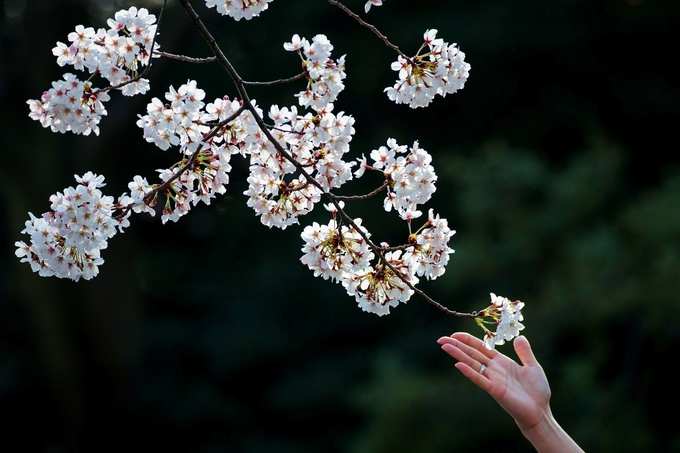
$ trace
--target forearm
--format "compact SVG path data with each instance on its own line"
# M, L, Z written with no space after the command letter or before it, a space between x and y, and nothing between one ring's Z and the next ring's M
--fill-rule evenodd
M541 421L533 427L524 428L520 427L523 434L539 453L549 453L584 452L557 422L549 409Z

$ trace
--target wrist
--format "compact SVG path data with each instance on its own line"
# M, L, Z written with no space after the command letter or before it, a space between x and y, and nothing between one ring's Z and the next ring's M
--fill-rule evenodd
M549 406L541 413L538 421L531 425L524 425L516 420L516 422L525 438L531 442L537 450L542 451L541 446L552 443L551 440L558 436L561 431L561 428L555 419Z

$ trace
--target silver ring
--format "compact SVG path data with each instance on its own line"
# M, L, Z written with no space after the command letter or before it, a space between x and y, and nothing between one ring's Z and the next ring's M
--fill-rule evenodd
M481 364L479 372L481 374L483 374L486 369L487 368L485 364Z

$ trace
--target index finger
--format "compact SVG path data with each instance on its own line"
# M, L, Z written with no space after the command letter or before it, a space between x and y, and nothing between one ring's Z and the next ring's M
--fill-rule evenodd
M495 358L499 353L495 350L487 348L481 340L465 332L455 332L450 336L473 348L486 356L490 359Z

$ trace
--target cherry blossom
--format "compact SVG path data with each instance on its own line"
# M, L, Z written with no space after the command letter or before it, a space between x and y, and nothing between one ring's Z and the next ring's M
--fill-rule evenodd
M425 107L429 105L437 94L444 97L448 94L452 94L462 89L469 76L470 66L465 60L465 53L460 50L456 44L449 44L440 38L436 38L437 29L429 29L424 34L424 40L416 55L410 58L399 55L397 61L392 63L391 68L399 73L399 78L392 87L385 88L388 98L398 104L407 104L412 108Z
M386 146L382 146L370 152L370 157L373 161L371 168L383 172L389 183L387 193L383 205L385 210L389 212L394 208L402 219L409 221L422 215L416 207L429 201L436 188L435 184L437 177L434 168L431 164L432 160L431 155L419 146L417 140L410 148L398 144L395 139L389 138ZM359 178L363 174L367 165L365 157L359 160L360 168L357 172Z
M21 261L30 265L33 271L42 276L53 276L77 281L81 278L88 280L98 275L100 265L104 263L100 251L107 248L109 239L116 235L123 226L114 216L115 210L119 208L114 202L113 197L103 195L100 189L105 186L104 177L89 172L81 176L75 175L76 187L69 187L51 196L51 210L38 217L30 213L22 233L30 236L30 244L20 241L16 243L16 255Z
M427 221L418 232L411 235L410 240L415 244L405 250L405 258L412 261L415 273L420 277L424 276L430 280L436 279L444 274L451 255L455 252L448 245L455 232L449 228L447 220L437 215L430 208Z
M383 0L368 0L365 4L364 9L367 14L370 10L372 6L377 6L375 7L382 6L383 2Z
M314 272L314 276L338 282L342 282L355 273L362 273L367 271L374 256L367 243L364 239L354 228L338 223L335 206L326 204L326 209L332 212L333 218L325 225L321 225L315 222L311 225L304 228L301 236L305 243L301 262ZM354 223L366 234L370 237L369 233L361 227L362 219L354 219Z
M434 280L443 275L454 251L449 244L455 232L432 208L424 220L422 209L436 191L437 177L430 154L415 141L411 146L400 145L394 139L358 158L348 157L355 132L355 117L335 108L334 104L345 87L345 56L333 57L334 46L325 34L314 35L311 40L296 34L282 47L299 56L303 73L293 77L257 84L272 85L304 79L307 86L296 94L297 105L260 107L247 93L246 82L240 77L190 3L182 2L214 54L207 59L159 52L156 17L142 7L118 11L107 23L108 29L79 25L52 49L58 65L90 74L84 81L68 72L37 100L28 100L31 118L59 133L97 134L112 90L128 96L149 92L151 83L144 77L153 57L161 56L192 63L220 62L236 86L237 98L222 96L210 101L194 79L167 89L164 96L152 98L136 122L145 141L166 152L172 148L178 155L175 164L157 170L156 180L136 174L118 198L103 195L104 177L91 172L76 177L77 187L69 187L51 197L51 210L38 217L30 214L23 231L31 240L16 242L16 256L40 275L76 280L94 278L104 261L101 254L112 237L128 228L133 214L160 216L162 223L176 222L201 203L208 205L227 191L233 159L243 158L248 169L246 203L265 226L284 229L296 224L324 199L330 220L313 222L302 229L301 263L319 277L341 285L362 310L382 316L409 300L416 292L446 314L474 318L486 333L485 343L490 348L516 337L521 329L523 303L492 295L492 304L481 312L461 313L445 308L417 287L421 279ZM444 42L433 28L426 31L422 45L414 57L408 57L376 29L337 1L331 2L381 38L386 45L400 54L391 67L400 74L395 86L385 89L390 100L416 108L427 106L436 95L445 96L463 88L471 69L457 45ZM348 215L343 200L364 200L384 194L383 209L396 212L409 232L403 244L392 246L382 241L377 245L362 219ZM206 6L237 20L249 20L266 10L272 0L206 0ZM383 176L382 185L365 195L339 195L337 190L368 172ZM364 10L383 5L383 0L367 0ZM495 325L493 333L486 325Z
M57 64L62 67L68 65L77 70L88 72L91 76L87 81L81 82L76 75L65 73L62 80L53 82L52 87L42 95L40 99L27 101L30 109L29 117L40 122L44 127L48 127L54 132L88 135L93 132L98 136L100 119L108 113L102 104L109 100L108 90L119 89L124 96L132 96L146 93L150 88L149 80L138 77L141 67L148 65L153 45L156 50L159 46L154 41L157 28L155 16L143 8L132 7L127 10L118 11L115 16L107 21L108 29L101 28L97 30L79 24L67 37L68 44L59 41L52 51L53 55L57 57ZM110 86L96 89L91 80L96 75L105 80Z
M491 331L485 325L487 323L478 317L478 324L482 327L485 332L484 342L487 348L494 349L496 345L501 345L517 336L526 327L520 322L524 319L521 311L525 304L520 301L512 301L505 297L498 296L490 292L491 301L491 305L480 313L485 318L491 319L493 324L496 324L496 331Z
M240 21L241 19L250 20L255 17L259 16L259 14L267 9L269 5L273 0L206 0L205 3L208 8L215 8L219 14L230 16L237 21Z
M319 111L324 109L336 100L338 95L345 87L343 81L346 77L345 68L345 54L336 60L330 59L333 46L325 35L319 34L313 37L311 42L295 33L290 42L284 43L284 49L291 52L297 52L302 60L302 64L308 83L306 89L296 94L300 105Z
M202 140L202 136L211 129L205 123L215 118L213 114L203 110L204 105L205 92L197 87L196 81L190 80L185 84L181 85L177 90L171 86L165 94L165 103L157 98L153 98L147 106L147 114L138 118L137 126L143 129L145 140L156 145L162 150L166 150L173 146L180 145L183 153L190 153L186 145Z
M408 301L414 292L407 284L406 281L415 286L419 281L415 274L412 261L404 258L401 251L386 252L383 259L373 266L346 276L342 283L350 296L354 296L360 308L364 311L382 316L389 314L391 308Z
M41 96L40 100L27 100L30 110L29 117L34 120L39 121L43 127L49 128L54 132L64 133L71 132L88 136L93 133L99 135L99 124L103 116L108 115L104 104L110 100L108 93L94 89L91 83L81 81L73 74L65 73L62 80L52 82L52 87Z

